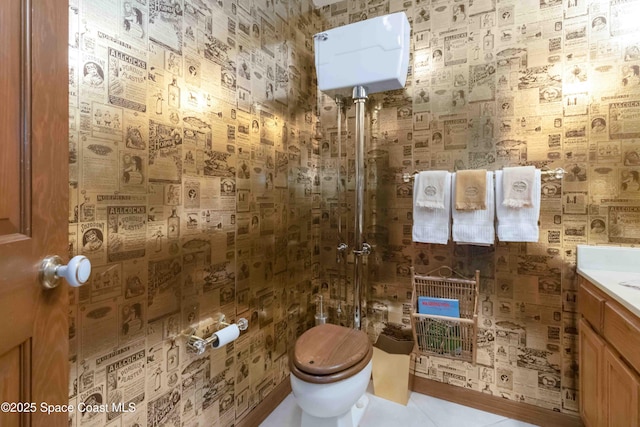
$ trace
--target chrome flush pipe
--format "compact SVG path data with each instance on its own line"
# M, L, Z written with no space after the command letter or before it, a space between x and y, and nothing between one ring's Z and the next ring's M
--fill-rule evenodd
M343 98L338 94L335 99L337 110L337 140L338 146L337 153L338 151L337 174L336 185L337 201L338 227L337 261L339 264L344 252L348 247L343 238L342 221L342 210L341 187L341 173L340 171L342 163L342 142L341 138L342 134L342 120Z
M370 252L370 246L364 242L363 226L364 206L364 150L365 138L364 134L365 116L365 103L367 99L367 91L365 87L361 86L357 86L353 88L352 95L356 109L356 118L355 137L356 141L355 160L355 178L356 182L355 203L355 219L354 234L355 232L354 257L354 329L361 329L362 309L362 287L363 265L363 256Z
M344 238L342 223L343 212L342 211L341 183L342 151L342 115L344 104L342 96L337 95L335 99L337 114L337 121L338 133L337 138L338 148L337 177L336 182L337 204L336 212L338 216L338 238L336 256L336 262L338 265L338 304L336 312L339 319L342 314L342 309L343 281L346 281L346 252L348 246Z

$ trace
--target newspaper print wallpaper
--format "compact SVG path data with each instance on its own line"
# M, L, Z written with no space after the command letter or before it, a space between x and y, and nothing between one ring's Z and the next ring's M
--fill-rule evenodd
M320 204L319 147L315 134L316 112L312 35L319 30L319 20L308 0L275 1L265 0L69 0L70 177L69 256L84 254L94 263L90 283L71 293L69 340L71 370L69 402L135 405L135 412L70 413L70 426L230 426L247 415L277 384L288 379L287 352L299 335L313 324L312 296L319 281ZM249 320L249 328L238 340L221 349L198 356L186 352L184 334L194 324L202 336L210 334L222 313L230 323L243 316Z
M374 340L386 323L410 325L411 267L423 274L445 264L470 277L477 268L481 271L477 366L437 357L416 356L415 374L504 398L569 413L577 412L576 244L640 244L640 32L633 17L640 16L640 0L528 0L347 0L322 9L323 30L404 9L412 25L411 69L405 90L371 95L368 102L366 162L367 191L365 215L366 240L375 247L368 259L367 331ZM567 172L563 181L547 176L543 179L539 242L535 244L498 244L494 247L414 244L411 239L412 184L402 181L402 174L422 170L498 169L516 165L534 165L541 168L563 167ZM322 96L322 210L321 288L331 300L331 321L351 324L351 295L347 291L352 275L351 256L336 259L336 242L352 243L354 109L349 100L342 135L338 135L335 100Z

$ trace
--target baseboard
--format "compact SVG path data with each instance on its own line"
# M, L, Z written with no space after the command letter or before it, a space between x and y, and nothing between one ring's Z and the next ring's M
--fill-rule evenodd
M529 423L546 427L584 427L579 417L560 413L528 404L516 402L471 390L411 375L412 390L416 392L467 406ZM256 427L288 396L291 391L290 381L285 380L278 385L245 417L237 423L235 427Z
M546 427L582 427L583 425L579 417L561 413L524 403L517 402L467 389L412 375L413 386L412 390L416 392L478 409L536 425L542 425Z
M291 386L289 378L288 377L279 384L252 410L243 418L236 423L236 427L256 427L269 416L284 399L288 396L291 391Z

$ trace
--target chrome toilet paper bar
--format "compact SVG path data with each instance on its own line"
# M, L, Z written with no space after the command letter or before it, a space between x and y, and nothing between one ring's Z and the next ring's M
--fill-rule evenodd
M244 318L238 319L237 324L229 324L223 321L223 319L217 324L221 325L225 325L226 327L219 329L207 338L202 338L194 334L187 334L186 344L188 352L200 355L206 351L208 347L214 348L218 348L223 346L234 340L239 336L239 332L248 329L248 321Z

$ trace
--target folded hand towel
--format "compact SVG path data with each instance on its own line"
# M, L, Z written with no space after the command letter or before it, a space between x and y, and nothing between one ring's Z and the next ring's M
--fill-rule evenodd
M455 209L462 210L486 210L485 197L487 184L486 179L487 175L487 171L483 169L481 170L465 170L457 172L455 191Z
M420 175L416 176L414 183L414 191L413 222L412 235L415 242L444 244L448 243L450 232L451 202L451 174L445 171L445 178L442 190L444 197L444 208L430 208L418 206L417 201L420 186Z
M506 242L537 242L539 237L539 229L538 222L540 210L541 188L541 173L536 168L532 185L532 204L530 207L514 208L504 206L503 177L503 171L496 171L496 204L497 230L498 240Z
M449 172L445 171L421 171L415 178L414 189L414 193L416 197L416 206L422 207L444 209L445 205L445 181Z
M487 245L491 245L495 243L495 230L494 226L495 214L495 193L493 183L493 171L485 171L487 185L485 186L484 201L487 209L481 210L466 210L466 211L454 209L452 212L453 223L452 228L453 240L458 243L464 244ZM457 174L453 174L453 188L457 188L456 186L458 178Z
M507 167L503 168L503 182L504 196L503 205L509 207L516 208L531 207L533 202L533 183L535 175L535 167L531 166L523 167Z

